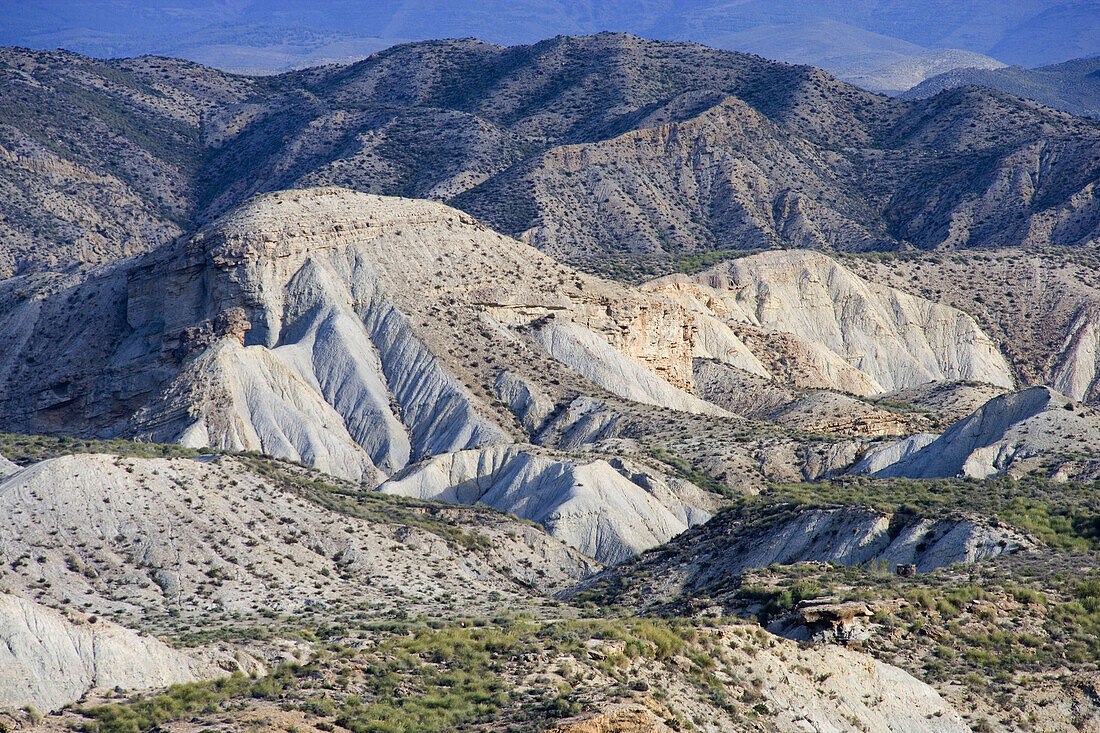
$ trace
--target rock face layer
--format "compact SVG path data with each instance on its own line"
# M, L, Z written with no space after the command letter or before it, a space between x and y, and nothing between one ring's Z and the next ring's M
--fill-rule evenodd
M864 282L827 257L805 252L769 253L724 265L694 279L672 278L637 289L578 273L439 204L327 188L260 196L194 235L136 259L83 275L8 280L0 286L0 413L4 429L32 433L69 432L271 453L374 485L410 463L431 455L516 442L516 417L493 400L503 395L522 410L521 424L531 438L564 413L553 400L516 393L521 381L541 393L566 378L577 385L567 400L604 391L633 402L725 418L731 413L697 395L696 359L707 359L761 377L864 394L935 380L972 379L1010 385L1005 366L982 332L963 313ZM528 376L499 379L516 368Z
M82 315L66 313L68 300L49 298L16 304L4 335L32 350L34 333L44 336L68 319L73 330L66 357L46 376L9 359L2 398L11 427L48 433L54 421L69 421L84 432L133 435L153 440L237 450L256 450L307 462L332 473L373 482L425 455L500 442L507 438L464 383L450 373L411 328L408 318L387 295L394 283L383 278L406 267L406 253L424 249L462 224L459 213L434 204L361 197L353 201L335 193L259 201L180 245L172 245L126 267L111 268L72 286L97 305ZM16 383L29 376L38 381L31 394L15 395ZM349 217L349 204L367 212ZM465 220L471 233L483 235Z
M779 356L776 342L786 338L795 368L795 380L806 386L827 387L867 395L943 380L970 380L1010 388L1014 384L1010 366L989 337L962 311L863 280L833 259L808 250L763 253L723 263L693 277L669 276L648 283L644 289L665 293L736 328L754 330L761 345L749 348L762 363Z
M146 689L223 675L224 671L174 650L156 639L145 637L105 620L75 623L56 612L26 599L0 592L0 664L4 670L3 682L0 686L0 709L30 706L41 712L50 712L77 700L92 688Z

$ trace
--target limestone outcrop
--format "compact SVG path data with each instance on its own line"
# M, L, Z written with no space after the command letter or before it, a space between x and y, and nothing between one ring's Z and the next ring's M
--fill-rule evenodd
M959 310L863 280L831 258L813 251L780 251L757 254L723 263L695 276L668 276L647 284L645 289L674 295L734 327L747 327L796 342L809 362L824 348L831 357L816 357L815 372L832 383L805 386L829 387L859 394L873 394L941 380L971 380L1011 388L1014 384L1010 367L991 340L969 316ZM759 347L752 352L764 363L766 356Z

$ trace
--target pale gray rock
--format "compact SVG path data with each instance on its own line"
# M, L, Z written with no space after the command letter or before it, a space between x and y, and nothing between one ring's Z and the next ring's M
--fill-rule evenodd
M494 447L439 455L403 471L378 487L380 492L414 498L471 504L481 503L542 524L551 535L603 563L619 562L640 551L661 544L695 523L709 519L710 513L681 499L666 482L648 475L636 482L602 459L586 462L555 459L518 446Z
M770 524L737 536L726 550L720 573L737 573L745 569L766 567L774 563L783 564L812 561L854 565L883 560L892 564L913 563L921 573L958 562L968 563L1014 551L1034 545L1019 533L1005 528L994 528L966 519L934 520L912 516L882 514L866 508L808 510L800 513L790 520Z
M35 595L55 607L73 598L92 603L87 612L128 619L127 625L147 624L176 615L188 623L233 624L232 615L255 613L259 608L295 614L315 603L333 604L352 600L381 608L430 608L440 593L453 593L472 609L495 590L505 604L522 592L514 578L552 592L593 572L600 565L533 526L492 511L453 507L454 527L485 539L486 551L474 553L429 530L400 521L367 520L328 509L294 491L292 485L254 473L247 462L221 456L210 460L125 458L95 454L67 456L42 461L0 482L0 562L6 570L4 585L21 596ZM300 469L307 483L318 476ZM394 595L391 584L402 587L403 595Z
M927 446L939 437L933 434L921 433L871 449L851 470L851 474L874 474L913 455Z
M554 405L550 398L535 384L510 371L505 370L500 373L495 381L494 388L497 395L516 415L531 436L537 434L554 409Z
M598 334L570 320L554 317L535 330L534 337L552 356L613 394L634 401L695 413L729 416L726 411L671 385L637 362L615 349Z
M760 687L768 708L775 711L773 720L779 731L880 731L884 733L965 733L971 729L955 709L932 687L903 670L875 659L869 655L831 644L808 647L784 640L750 655L745 661L746 673L763 681ZM799 668L815 670L813 674L799 674Z
M79 699L91 689L107 689L118 687L129 690L140 690L225 675L225 670L172 649L156 639L145 637L106 620L70 620L58 612L21 597L0 592L0 670L0 709L30 706L41 712L53 711Z
M604 401L583 396L574 399L553 414L545 424L536 438L537 443L569 451L584 450L605 439L612 437L621 418L620 414L608 406Z
M1018 465L1026 469L1029 461L1091 448L1100 430L1100 419L1090 410L1078 408L1062 395L1047 387L1035 387L994 398L920 450L899 457L898 461L878 469L873 475L884 477L937 478L961 476L983 478L1011 471Z
M940 380L966 380L984 382L1011 388L1014 383L1009 365L992 340L962 311L861 279L839 263L818 251L787 250L761 253L723 263L692 277L677 275L656 280L645 287L664 292L676 291L726 322L777 333L784 333L823 347L865 375L872 391L860 394L883 392ZM820 385L848 391L858 391L841 385ZM765 356L756 349L756 356L767 366Z
M1055 359L1055 365L1051 378L1050 385L1056 390L1074 400L1082 400L1095 398L1100 380L1100 305L1091 304L1080 309L1069 327L1061 348Z
M485 414L487 406L428 349L390 293L409 294L400 277L416 278L416 256L431 263L457 225L465 226L470 247L508 241L477 226L469 218L440 205L325 189L259 197L194 235L140 258L57 283L61 293L48 289L35 299L11 300L12 310L0 323L0 339L9 358L0 362L0 404L8 428L29 432L79 431L237 450L254 450L310 463L330 473L372 484L424 455L503 442L509 437ZM52 340L62 356L46 360L38 346Z
M177 442L190 447L208 447L225 450L252 450L307 463L333 475L362 479L376 483L384 477L361 446L352 438L341 415L289 365L277 353L257 345L245 347L227 337L206 350L185 367L168 388L164 401L191 404L199 411L198 419L177 433L172 428L143 430L143 415L137 421L140 436L159 442Z

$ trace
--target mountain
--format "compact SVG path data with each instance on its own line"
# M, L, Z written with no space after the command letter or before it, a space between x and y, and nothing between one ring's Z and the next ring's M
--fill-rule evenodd
M1051 108L1077 115L1100 117L1100 56L1030 69L1017 66L999 69L958 68L930 77L900 96L909 99L924 99L945 90L962 86L979 86L994 89L1036 101Z
M729 446L731 461L763 462L789 438L767 447L737 438L755 431L727 409L698 395L712 392L700 376L704 361L724 377L872 395L933 382L977 380L1012 388L1012 369L973 320L959 311L864 282L823 255L796 252L759 254L690 279L657 280L639 289L580 273L441 204L323 188L260 195L197 232L140 257L78 273L16 277L0 283L4 359L0 381L0 414L6 430L106 437L122 436L231 450L256 450L300 461L370 486L430 456L521 443L571 450L620 437L672 446L685 419ZM682 489L665 491L645 536L652 545L694 521ZM538 464L537 457L499 453L470 460L466 481L517 459ZM844 429L858 434L908 423L882 410L877 418ZM789 412L787 424L819 419L828 406L804 404L801 418ZM636 547L627 528L630 510L606 533ZM829 461L812 468L792 456L796 472L829 472ZM608 470L566 464L557 459L553 471ZM524 515L503 489L500 508ZM775 407L803 399L802 393L781 397ZM807 292L806 281L831 284ZM788 307L773 311L777 296Z
M1096 641L1066 609L1093 591L1056 567L1095 567L1094 537L1097 415L1043 387L1014 393L1017 368L965 312L856 276L855 267L922 286L942 279L928 259L832 257L813 251L765 252L632 286L583 274L444 205L327 187L262 194L150 253L87 269L10 277L0 285L3 428L60 436L1 435L0 502L0 634L17 676L0 685L7 706L57 710L62 725L164 724L182 718L235 721L280 714L287 725L365 726L386 718L437 731L510 721L521 730L627 724L673 729L685 709L699 711L703 730L729 730L751 712L783 726L807 719L834 729L958 730L1033 713L1046 729L1068 731L1098 714L1080 686ZM1037 683L986 682L987 657L965 654L993 618L1004 635L1018 617L1031 629L989 642L1038 649L1026 662ZM969 480L848 476L861 462L878 461L877 475L922 476L987 465ZM102 686L137 689L188 680L185 686L121 697ZM935 645L908 631L920 613L935 627ZM917 437L953 419L968 403L978 408L937 436ZM534 679L573 680L549 697ZM8 712L10 725L30 725L33 713ZM916 567L911 579L882 570L895 564ZM362 685L386 668L383 687ZM42 672L62 658L65 674Z
M998 68L1005 65L1000 61L974 52L954 49L930 49L831 20L823 20L810 23L755 27L738 33L707 39L708 46L752 53L771 59L820 67L841 80L872 91L887 93L896 93L907 90L934 75L961 68Z
M845 81L871 90L886 93L898 93L910 89L931 77L963 68L997 69L1006 66L1001 62L987 56L957 49L927 51L883 66L840 77Z
M315 3L206 0L175 0L151 6L132 0L109 2L102 0L43 0L11 7L0 35L0 43L38 48L63 48L98 57L132 56L147 53L177 56L223 68L275 71L364 55L396 43L414 39L474 37L502 44L529 43L559 34L581 35L605 31L627 32L667 40L689 40L717 46L720 38L762 32L785 24L808 44L821 42L814 27L823 23L845 24L852 38L875 39L874 43L909 44L930 49L962 49L1030 67L1098 53L1094 6L1087 0L1029 0L1007 4L990 0L963 3L929 0L919 3L884 0L856 3L816 0L781 7L765 0L714 1L572 2L566 4L535 0L496 2L401 0L397 2L330 0Z
M703 730L727 730L763 706L779 725L803 720L845 731L884 725L900 730L966 731L962 717L937 691L908 673L852 649L804 648L733 619L713 625L610 617L579 619L546 594L577 559L532 526L484 509L459 509L354 493L302 468L261 458L205 455L152 458L97 453L54 457L27 467L1 484L0 547L17 559L2 574L15 593L0 593L0 647L10 672L0 684L6 723L31 728L46 712L45 726L147 724L216 720L235 728L266 716L303 725L354 727L398 721L420 730L486 729L508 720L518 730L585 730L645 725L647 730L672 731L687 708L707 715ZM724 674L703 687L679 663L686 656L750 673L752 678ZM868 690L882 691L884 702L872 705L860 698ZM384 669L385 687L362 684ZM619 690L618 674L628 675L634 686ZM649 691L658 684L670 689L659 697ZM124 534L126 541L102 537L104 532ZM173 639L173 650L154 636Z
M59 53L4 51L8 96L18 101L1 115L7 199L0 254L8 273L99 262L151 248L224 212L254 193L320 184L449 201L498 229L591 270L635 277L666 272L711 251L792 246L847 250L1088 244L1096 235L1096 205L1088 183L1097 176L1100 127L1000 93L966 88L914 103L891 100L850 87L816 70L692 45L607 34L508 48L471 41L429 42L396 47L355 65L259 79L233 76L182 62L153 58L103 63Z

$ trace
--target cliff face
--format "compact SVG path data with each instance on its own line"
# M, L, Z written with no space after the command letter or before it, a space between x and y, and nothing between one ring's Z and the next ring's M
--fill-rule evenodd
M971 317L958 310L863 280L831 258L811 251L762 253L721 264L693 277L670 276L647 283L643 289L667 294L731 326L753 334L744 339L761 364L787 354L795 366L786 368L798 375L793 381L802 386L826 387L867 395L943 380L971 380L1012 388L1013 378L1009 364Z
M664 550L647 553L579 584L572 592L598 585L614 589L619 576L630 577L640 584L629 591L649 604L715 593L730 587L746 570L813 562L856 566L885 561L891 565L913 564L921 574L957 563L971 563L1034 548L1038 544L1022 532L976 517L957 516L934 518L898 513L886 513L863 507L819 508L789 505L746 515L737 510L722 512L705 525L692 528L672 540Z
M668 278L637 289L579 273L438 203L379 197L332 188L262 195L195 235L134 260L84 275L13 279L2 285L0 396L5 430L136 437L141 440L274 454L374 488L399 473L385 490L420 498L487 504L540 523L555 537L602 562L615 562L667 540L707 517L712 504L652 488L666 479L636 481L597 459L576 460L539 454L527 441L572 450L596 448L621 456L617 440L645 439L657 426L683 440L678 415L714 421L702 429L739 430L741 410L785 427L854 437L815 451L783 439L757 445L731 440L729 450L697 443L709 470L740 486L751 464L766 481L810 478L842 471L855 459L860 437L912 433L920 422L837 394L797 395L782 385L871 393L933 381L973 379L1012 384L1005 365L973 321L958 311L863 281L825 256L800 251L758 255L688 278ZM470 455L508 455L490 471L424 484L437 460L467 466ZM739 401L722 396L728 379L759 379ZM754 394L780 395L767 411L752 408ZM672 417L650 420L646 410L667 410ZM715 369L696 370L703 359Z
M997 475L1026 473L1044 461L1065 463L1054 475L1064 480L1072 469L1074 455L1092 453L1094 442L1100 434L1100 418L1092 408L1074 403L1048 387L1036 387L993 398L969 416L959 421L932 441L917 436L890 448L879 457L872 455L868 463L858 469L882 477L936 478L962 476L981 478Z
M374 484L416 459L447 452L513 442L512 417L492 401L501 370L546 361L534 383L568 372L626 400L704 415L729 416L723 408L698 396L694 361L704 357L762 378L867 394L929 381L967 379L1012 384L1003 361L974 322L958 311L864 282L825 256L794 252L753 256L696 277L658 280L640 290L578 273L483 227L459 212L431 202L378 198L336 188L262 196L193 236L139 259L93 273L4 283L2 339L5 345L0 402L8 430L134 435L151 440L273 453Z
M707 521L711 514L701 506L713 505L716 501L689 483L642 471L617 470L605 460L586 462L557 460L517 446L446 454L410 468L379 486L379 492L421 499L469 504L481 503L541 524L549 533L601 563L617 563L643 550L665 542L692 525Z

